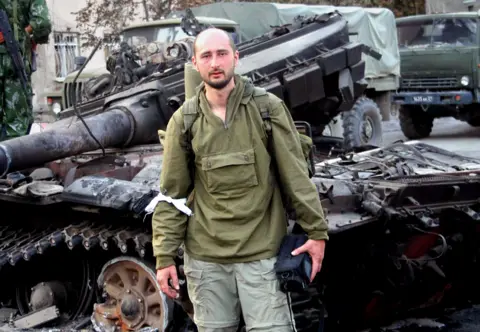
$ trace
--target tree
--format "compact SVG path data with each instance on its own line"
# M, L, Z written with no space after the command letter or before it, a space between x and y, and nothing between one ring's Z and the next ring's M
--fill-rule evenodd
M210 2L210 0L86 0L86 6L78 11L73 13L76 16L77 26L81 33L82 47L90 47L96 45L99 39L99 29L100 27L109 32L109 34L116 35L125 27L135 21L142 20L147 21L153 19L158 19L169 14L171 10L180 5L183 8L190 5L195 6Z
M82 47L90 47L96 44L99 38L98 33L99 26L108 31L109 30L115 34L137 16L139 2L130 0L103 0L99 1L91 0L86 0L86 6L77 12L72 13L76 15L77 27L81 32Z

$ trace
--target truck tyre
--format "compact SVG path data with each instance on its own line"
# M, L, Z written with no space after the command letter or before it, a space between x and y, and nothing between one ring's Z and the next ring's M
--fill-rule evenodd
M381 146L383 141L382 132L382 118L379 107L377 105L374 101L366 97L361 97L356 102L351 110L342 113L344 145L347 150L366 145Z
M425 112L418 106L411 106L401 105L399 112L399 116L400 126L403 133L407 138L412 139L419 139L428 137L432 131L434 119L433 117Z

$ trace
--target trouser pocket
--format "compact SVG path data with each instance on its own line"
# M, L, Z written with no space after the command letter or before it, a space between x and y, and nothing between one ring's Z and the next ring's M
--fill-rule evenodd
M262 260L243 264L237 270L238 290L242 305L242 310L247 327L247 331L292 331L292 315L287 295L280 290L280 286L274 270L274 265L276 258Z
M184 269L186 277L188 293L194 309L194 320L196 325L205 329L199 329L202 331L216 331L216 329L222 329L219 331L230 331L228 328L235 327L232 331L235 331L240 319L240 305L236 288L236 284L233 266L199 261L185 255L185 262Z

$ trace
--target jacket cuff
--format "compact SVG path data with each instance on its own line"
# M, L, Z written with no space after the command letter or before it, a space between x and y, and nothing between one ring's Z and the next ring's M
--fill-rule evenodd
M326 231L311 231L313 232L309 232L308 237L309 239L314 240L329 240L328 232Z
M169 256L157 256L156 259L156 270L160 269L173 265L175 265L175 262L173 258Z

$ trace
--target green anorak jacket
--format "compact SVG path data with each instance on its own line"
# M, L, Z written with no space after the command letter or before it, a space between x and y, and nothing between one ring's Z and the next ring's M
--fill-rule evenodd
M197 90L196 101L198 115L191 128L195 164L194 179L190 178L187 152L184 147L184 122L181 108L174 113L167 126L164 142L164 156L160 180L160 192L174 199L187 198L192 184L194 188L193 213L190 217L175 208L173 204L159 201L152 216L153 246L157 269L172 265L179 247L184 243L187 254L195 259L219 263L236 263L271 258L277 254L281 241L287 230L287 218L283 204L279 185L290 198L296 213L297 221L308 234L309 238L317 240L328 239L326 223L316 187L309 177L299 137L289 111L283 101L273 94L269 94L269 105L272 129L273 147L280 179L275 178L271 157L267 149L267 136L260 113L252 96L254 86L248 79L235 75L235 86L228 98L225 123L213 113L206 99L203 83Z

